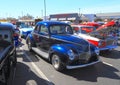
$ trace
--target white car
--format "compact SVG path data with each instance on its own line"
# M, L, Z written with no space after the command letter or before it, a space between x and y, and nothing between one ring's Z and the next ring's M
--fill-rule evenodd
M100 47L98 48L102 51L103 50L111 50L117 47L117 38L112 36L107 36L105 37L100 35L99 32L94 32L90 34L90 35L86 33L87 34L83 34L81 30L80 32L80 28L78 32L78 29L76 33L76 28L75 30L74 33L75 31L74 35L78 36L86 40L90 43L98 47ZM79 26L76 25L77 28L78 26L78 28L82 26L77 25ZM73 28L73 30L74 30L74 29ZM104 38L103 39L103 37L104 37Z
M26 26L24 25L19 27L20 33L21 38L26 38L28 34L32 32L33 31L33 27L31 26Z

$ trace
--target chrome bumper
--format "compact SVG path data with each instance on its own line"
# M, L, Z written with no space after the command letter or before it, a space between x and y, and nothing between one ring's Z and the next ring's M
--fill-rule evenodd
M67 69L72 69L85 67L96 64L97 63L101 62L100 58L98 61L92 62L87 64L74 66L66 66Z
M115 45L113 46L107 46L103 48L99 48L100 51L105 50L111 50L118 47L119 46Z

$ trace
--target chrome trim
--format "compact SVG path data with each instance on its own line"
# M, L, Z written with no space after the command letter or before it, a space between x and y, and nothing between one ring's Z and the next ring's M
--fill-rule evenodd
M94 62L82 65L70 66L66 66L67 69L72 69L85 67L96 64L97 63L101 62L100 58L99 60Z
M69 43L75 44L81 46L80 44L72 42L73 41L69 41L65 40L52 37L50 38L57 40L58 40Z
M111 49L109 50L119 47L115 45L116 46L107 46L103 48L99 48L100 51L105 50Z

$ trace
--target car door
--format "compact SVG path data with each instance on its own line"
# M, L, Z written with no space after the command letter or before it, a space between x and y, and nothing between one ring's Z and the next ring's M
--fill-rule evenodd
M41 26L37 25L32 33L36 46L39 47L39 43L41 42L39 39L39 33L40 27Z
M48 49L49 51L51 41L49 36L49 32L48 28L44 25L42 25L40 26L39 35L39 48L43 50L44 51L48 52Z

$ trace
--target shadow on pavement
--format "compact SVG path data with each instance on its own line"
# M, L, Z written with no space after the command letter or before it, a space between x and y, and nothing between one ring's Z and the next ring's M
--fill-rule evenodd
M30 58L32 58L32 62L39 62L40 60L39 58L36 57L36 54L34 52L29 52L28 50L23 50L23 49L17 49L17 56L18 58L22 58L22 59L24 62L31 62L26 58L26 56L29 56ZM30 56L31 56L31 57Z
M18 62L17 65L15 77L13 81L13 85L55 85L51 82L47 81L43 79L38 76L37 77L37 73L35 73L30 69L32 68L30 68L26 65L23 63Z
M107 78L120 80L120 75L118 75L115 73L120 71L118 70L113 67L100 63L94 66L91 66L83 68L71 70L67 70L63 72L62 73L69 76L76 78L77 80L81 80L93 82L97 82L97 80L99 77L103 77Z
M111 50L113 51L105 51L101 52L101 54L100 55L106 58L119 59L120 59L120 51L116 50Z

